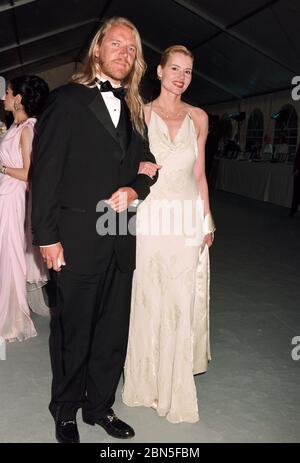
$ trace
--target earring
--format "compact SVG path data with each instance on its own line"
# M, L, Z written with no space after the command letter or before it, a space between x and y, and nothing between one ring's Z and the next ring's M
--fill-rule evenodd
M21 107L21 105L15 102L14 103L14 109L15 111L19 111Z

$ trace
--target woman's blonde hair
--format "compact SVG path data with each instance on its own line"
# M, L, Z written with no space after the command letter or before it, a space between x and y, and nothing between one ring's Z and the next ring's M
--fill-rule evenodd
M194 56L192 52L189 49L182 45L175 45L168 47L162 54L160 64L163 68L165 66L169 58L172 53L181 53L187 56L191 57L192 60L194 60Z
M141 39L138 31L134 25L128 19L121 17L113 17L105 22L95 35L91 43L87 56L86 61L81 72L71 77L73 82L89 86L94 83L97 72L97 67L100 71L98 60L95 54L95 49L97 45L101 46L104 36L111 27L117 25L123 25L129 27L133 32L136 42L137 49L136 56L132 69L128 76L124 79L123 83L127 90L125 98L131 114L131 118L133 125L137 132L144 136L145 130L145 125L143 113L143 102L139 92L139 85L146 69L146 64L143 56Z

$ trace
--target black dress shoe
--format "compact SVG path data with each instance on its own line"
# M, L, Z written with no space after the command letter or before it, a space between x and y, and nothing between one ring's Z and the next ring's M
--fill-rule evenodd
M59 443L79 443L80 441L77 425L76 420L57 420L56 423L56 438Z
M114 413L111 408L107 413L107 414L100 418L93 420L82 420L86 423L92 425L98 424L100 426L110 435L114 437L123 439L130 438L134 437L135 433L132 427L127 424L119 419Z

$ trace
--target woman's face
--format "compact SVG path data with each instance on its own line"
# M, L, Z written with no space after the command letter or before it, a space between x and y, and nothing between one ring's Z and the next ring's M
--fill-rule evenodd
M192 77L192 73L193 61L191 57L179 52L174 52L170 54L168 59L163 68L160 64L158 67L158 76L161 80L161 86L168 91L176 95L180 95L185 92L189 85L191 81Z
M6 90L4 102L4 109L7 111L14 111L14 103L20 104L21 99L20 95L18 95L14 96L13 93L12 89L9 84Z

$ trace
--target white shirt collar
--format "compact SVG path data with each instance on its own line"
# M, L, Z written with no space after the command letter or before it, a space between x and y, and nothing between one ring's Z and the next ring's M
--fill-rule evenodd
M106 80L110 80L108 79L103 77L99 74L96 74L96 76L101 82L105 82ZM119 84L117 85L110 81L110 82L112 86L112 87L117 88L121 86L121 84ZM99 85L96 81L96 83L99 88Z

